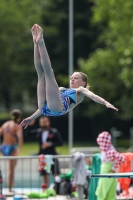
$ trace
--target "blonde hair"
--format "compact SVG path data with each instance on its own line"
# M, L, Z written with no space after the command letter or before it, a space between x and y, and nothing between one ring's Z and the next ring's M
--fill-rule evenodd
M81 76L82 80L86 83L84 87L88 89L89 89L90 85L89 87L88 80L88 76L84 73L80 72L76 72L79 73Z

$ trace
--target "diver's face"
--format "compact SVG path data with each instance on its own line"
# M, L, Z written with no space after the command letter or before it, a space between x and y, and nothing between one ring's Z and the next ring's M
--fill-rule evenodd
M75 72L75 74L74 72L70 78L70 88L80 88L78 87L83 86L84 88L85 83L82 79L81 75L77 72Z

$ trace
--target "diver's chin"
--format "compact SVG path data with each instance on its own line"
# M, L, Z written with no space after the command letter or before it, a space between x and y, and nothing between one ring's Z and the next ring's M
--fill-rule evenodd
M70 85L70 88L75 88L74 85Z

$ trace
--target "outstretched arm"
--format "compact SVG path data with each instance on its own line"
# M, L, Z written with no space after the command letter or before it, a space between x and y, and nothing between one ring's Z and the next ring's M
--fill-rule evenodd
M86 88L81 87L81 89L80 89L83 95L87 97L100 104L102 104L106 106L108 108L114 109L114 110L118 111L118 109L116 108L111 104L104 99L99 96L94 94L94 93L90 91Z
M33 120L37 118L42 115L41 111L38 109L34 114L27 118L23 120L20 124L20 127L21 125L23 128L23 125L25 130L29 124L30 126L30 124L32 121Z

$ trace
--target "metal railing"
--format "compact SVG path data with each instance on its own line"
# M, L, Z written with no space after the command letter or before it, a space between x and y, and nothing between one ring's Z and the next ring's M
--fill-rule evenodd
M7 182L9 170L9 160L17 160L17 164L15 168L14 179L14 185L13 189L15 192L15 194L24 194L26 195L28 193L36 192L40 193L43 192L42 187L43 179L40 175L38 169L38 156L8 156L4 157L0 157L0 167L2 172L3 184L3 194L7 196L11 194L8 191L8 187ZM54 159L58 159L60 166L61 175L62 174L67 174L70 169L70 163L72 167L72 159L73 155L55 155L51 157ZM59 196L52 197L56 199L62 198L60 199L63 200L67 197L63 196L59 197ZM93 156L93 154L86 154L85 157L88 158L92 158ZM50 181L52 182L55 180L54 179L51 175L50 177Z
M12 160L16 159L17 160L17 164L15 168L15 173L14 186L13 190L15 190L15 194L24 194L36 192L38 193L42 193L43 191L42 187L43 179L40 175L38 169L38 156L11 156L7 157L0 157L0 167L2 172L3 182L3 194L7 196L9 195L7 183L8 176L9 170L9 160ZM55 155L51 157L54 159L58 159L60 166L60 168L61 174L65 174L69 172L71 168L70 165L70 163L73 168L73 163L72 161L73 155ZM49 200L55 199L62 200L66 199L66 196L64 195L57 195L53 197ZM85 154L86 164L88 160L92 160L94 154ZM50 181L51 183L54 182L54 175L53 178L50 174ZM120 199L120 197L119 197L116 199Z

